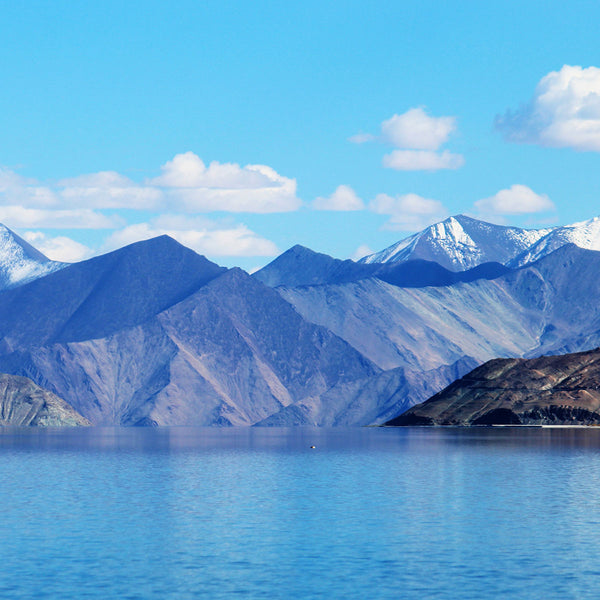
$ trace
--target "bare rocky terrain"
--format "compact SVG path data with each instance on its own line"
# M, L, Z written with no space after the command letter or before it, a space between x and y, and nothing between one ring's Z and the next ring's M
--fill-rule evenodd
M91 423L75 411L72 407L59 397L35 384L28 378L4 374L0 374L0 426L30 426L51 427L74 426L87 426Z
M434 425L456 426L493 425L600 425L600 348L591 351L555 356L545 356L533 359L494 359L475 369L425 402L415 406L385 424L393 426Z

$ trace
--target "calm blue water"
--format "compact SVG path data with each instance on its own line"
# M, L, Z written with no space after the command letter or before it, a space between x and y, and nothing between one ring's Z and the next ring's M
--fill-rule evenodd
M600 429L347 429L325 430L287 429L172 429L0 430L0 598L128 598L132 599L243 598L474 598L597 598L600 579Z

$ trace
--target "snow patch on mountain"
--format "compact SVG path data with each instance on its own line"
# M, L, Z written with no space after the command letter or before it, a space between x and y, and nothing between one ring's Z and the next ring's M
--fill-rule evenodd
M5 226L0 223L0 290L7 289L23 284L63 268L67 263L52 261Z
M600 251L600 217L596 217L589 220L569 225L553 228L547 234L510 262L508 266L518 267L536 261L561 247L571 243L581 248L591 250Z

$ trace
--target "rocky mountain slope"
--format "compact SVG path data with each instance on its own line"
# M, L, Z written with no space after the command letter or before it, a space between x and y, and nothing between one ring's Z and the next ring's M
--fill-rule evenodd
M83 426L90 425L89 421L79 414L61 398L35 384L28 378L4 374L0 374L0 426L37 426L44 427Z
M388 422L389 426L430 425L450 425L459 426L505 424L515 425L520 424L569 424L600 425L600 348L593 351L532 359L498 359L490 361L472 371L423 403L413 407L400 416Z
M384 371L401 369L405 379L416 382L430 379L430 372L444 373L448 366L457 365L455 376L466 373L462 369L498 357L531 357L543 354L581 351L600 345L600 281L589 274L600 271L600 253L569 245L561 248L537 262L519 269L509 270L494 279L481 279L442 286L401 287L373 278L334 284L280 286L276 289L305 319L328 329L347 342ZM403 387L402 399L405 404L416 404L422 396L418 384ZM439 389L451 382L438 377Z
M0 290L12 288L60 269L66 264L49 260L49 259L23 239L0 223Z

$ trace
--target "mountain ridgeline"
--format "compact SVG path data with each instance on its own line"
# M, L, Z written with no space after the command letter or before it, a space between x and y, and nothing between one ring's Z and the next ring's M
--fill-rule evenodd
M26 377L63 399L93 425L209 425L320 426L381 424L419 404L486 361L500 357L528 357L586 350L600 345L600 282L591 275L600 269L600 253L596 251L598 219L568 228L534 231L500 227L461 216L449 219L361 262L341 261L296 245L252 276L239 269L222 268L166 236L134 244L111 253L71 265L52 266L52 271L0 292L0 372Z

